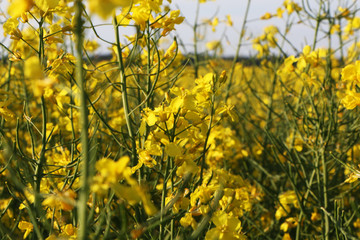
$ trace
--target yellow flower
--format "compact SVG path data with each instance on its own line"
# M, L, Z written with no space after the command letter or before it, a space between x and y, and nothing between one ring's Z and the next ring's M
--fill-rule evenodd
M283 16L283 12L284 14L285 10L281 8L279 8L278 7L277 12L276 14L278 18L282 18Z
M8 11L9 15L15 18L19 17L24 13L28 11L32 8L34 4L33 0L13 0L15 1L11 1L10 6L9 4Z
M136 166L132 167L132 173L133 173L144 165L150 168L153 168L157 163L151 156L149 152L146 150L140 150L138 154L139 158L138 163Z
M63 233L67 236L75 236L76 238L77 233L77 229L71 224L66 224L63 228L62 226Z
M356 181L360 178L360 172L352 172L345 181L345 183L352 183Z
M127 166L129 161L130 161L129 157L122 157L116 162L108 158L104 158L96 162L95 166L98 173L94 177L94 182L92 186L92 190L96 193L101 194L105 194L112 186L125 177L128 181L128 175L127 170L132 171Z
M154 204L152 203L150 195L144 191L144 188L139 186L130 186L132 187L125 186L121 184L114 184L113 188L117 196L126 200L130 205L134 205L140 202L141 201L143 205L145 212L149 215L154 215L157 211L157 210Z
M182 150L176 143L172 142L168 143L165 147L165 151L170 157L174 157L179 156L182 154Z
M14 119L15 115L13 112L5 107L0 107L0 116L3 117L6 121L10 121Z
M185 228L190 226L194 229L196 229L197 225L197 223L195 219L193 218L191 213L186 213L185 216L180 219L180 223L184 228L185 226Z
M29 234L33 231L33 224L29 222L25 221L20 221L18 225L18 227L21 231L25 231L23 238L24 239L26 239Z
M291 190L289 190L279 195L279 200L281 204L292 204L296 207L298 208L299 207L295 191Z
M340 25L339 24L335 24L333 25L332 25L330 30L330 34L334 34L335 33L340 32L341 28L340 30Z
M348 81L354 83L360 83L360 61L356 61L355 64L350 64L344 67L341 72L341 80L344 81Z
M180 10L173 10L175 11L171 11L169 16L167 17L163 17L160 15L157 17L155 22L151 26L154 28L163 28L161 35L164 36L168 35L169 33L175 29L175 25L177 24L181 24L184 20L185 18L180 16Z
M99 49L99 45L97 41L95 40L87 40L85 43L84 49L85 47L86 51L90 52L94 52L98 47Z
M25 73L25 77L28 79L34 79L38 80L39 79L43 79L44 77L42 66L41 66L39 58L37 56L33 56L31 57L25 61L24 71Z
M216 227L211 229L206 233L205 240L228 240L245 239L245 237L240 233L241 231L241 223L239 219L233 216L228 215L227 213L218 211L219 212L216 212L212 218L213 223L217 226Z
M176 41L173 41L173 42L167 50L164 55L164 58L170 58L174 57L175 53L175 49L176 50L178 46Z
M292 239L289 233L285 233L282 239L283 240L292 240Z
M70 211L74 208L76 203L75 199L76 197L76 193L72 190L70 189L63 192L57 192L54 194L49 195L42 203L43 206L47 206L53 208L57 208L61 209L65 211Z
M101 18L106 19L113 14L117 7L126 7L130 6L133 1L131 0L89 0L89 10L99 15Z
M268 12L266 13L262 16L261 15L260 19L265 20L272 18L272 14Z
M279 200L281 204L281 205L277 210L275 214L276 219L278 220L283 217L287 216L288 214L291 210L290 205L292 205L297 208L299 208L299 204L296 196L295 191L290 190L279 195Z
M338 8L339 13L338 16L341 17L348 17L349 13L350 15L350 10L347 8L342 8L340 5Z
M231 18L231 15L226 15L226 24L229 26L233 26L233 22Z
M216 26L218 25L219 21L218 17L215 17L211 23L213 33L214 32L216 31Z
M35 0L35 2L36 6L40 8L43 12L47 12L49 9L53 9L59 4L59 0Z
M357 218L355 222L354 221L353 225L355 228L360 228L360 218Z
M289 0L285 0L283 4L283 5L287 10L289 15L291 14L295 11L297 12L302 10L302 8L297 4L293 2L295 1Z
M315 222L321 220L321 214L317 212L316 208L314 212L312 212L311 217L311 221Z
M296 227L298 223L297 224L297 220L295 218L291 217L292 218L287 218L284 223L281 224L280 229L281 230L284 232L288 232L289 229Z
M221 42L217 40L215 40L213 41L207 42L206 44L206 48L211 51L214 50L219 49L217 48L221 48Z
M346 95L345 97L341 99L341 103L345 106L344 107L350 110L354 109L356 106L360 106L360 93L359 93L352 91L347 91Z
M146 25L146 22L149 20L151 11L149 9L142 5L131 8L133 12L132 16L132 20L134 20L137 25L139 25L141 30L144 30Z
M4 36L10 35L10 38L14 40L18 40L22 38L22 34L20 30L18 28L19 21L15 18L10 18L6 20L6 21L3 25L4 32Z

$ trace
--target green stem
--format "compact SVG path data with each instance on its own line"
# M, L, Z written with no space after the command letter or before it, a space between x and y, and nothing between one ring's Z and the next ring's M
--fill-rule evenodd
M239 57L241 45L242 45L242 41L244 36L244 32L247 21L249 11L250 7L251 0L248 0L247 6L245 12L244 18L239 36L239 38L237 48L235 53L235 57L233 59L231 67L229 79L226 91L225 102L225 104L229 96L230 89L232 85L232 82L235 71L235 67Z
M88 233L87 214L88 216L87 204L89 192L89 152L88 129L88 110L86 100L85 84L85 80L83 74L83 60L82 55L83 37L82 33L83 29L83 22L81 16L83 7L82 6L82 0L76 0L75 5L76 10L75 15L75 23L76 21L75 29L76 43L75 41L76 55L77 60L76 65L76 80L80 89L80 119L81 133L82 163L80 187L80 193L78 203L77 205L78 209L78 223L79 221L78 237L83 240L88 239Z
M39 159L35 170L34 187L35 190L34 195L34 205L36 210L36 214L40 213L42 208L41 203L40 196L41 186L41 182L43 175L43 166L45 162L45 155L47 139L46 134L46 111L44 98L42 95L41 100L41 108L43 117L42 130L42 146ZM35 216L37 218L42 216Z
M201 163L200 176L198 184L201 185L203 180L203 175L205 167L206 153L208 149L207 148L208 141L210 136L210 133L212 128L214 115L215 113L215 92L212 93L211 102L211 111L210 118L208 126L208 129L204 145L202 158Z
M195 18L194 27L193 26L194 42L194 62L195 78L199 78L198 77L199 59L197 45L198 41L197 34L198 22L200 6L200 0L198 0L197 3Z
M324 153L324 151L326 150L322 149L321 156L322 167L323 181L323 207L327 212L328 204L328 197L327 190L328 192L327 185L328 185L327 181L328 179L326 163ZM324 219L325 229L322 231L324 231L325 239L328 240L329 238L329 233L330 229L329 222L329 216L326 214L324 214Z
M129 113L129 107L127 89L127 79L125 75L125 69L122 56L122 51L120 41L119 31L119 27L117 21L116 16L114 16L113 21L114 26L115 30L116 43L117 51L117 55L119 63L120 76L120 80L122 93L122 99L127 128L128 130L129 138L131 139L132 145L132 155L131 162L134 167L137 163L136 144L135 138L132 127L131 126L131 121Z
M45 66L45 62L46 64L44 57L44 33L43 26L44 20L42 16L39 23L39 48L38 53L41 65L44 66Z

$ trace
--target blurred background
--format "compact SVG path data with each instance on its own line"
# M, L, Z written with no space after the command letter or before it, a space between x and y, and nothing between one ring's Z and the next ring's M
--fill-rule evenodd
M311 28L311 23L303 23L299 22L295 12L289 17L285 12L283 18L274 16L269 19L261 19L266 13L276 15L278 7L284 8L283 2L287 0L251 0L248 15L243 42L240 51L240 56L247 57L256 55L257 51L252 46L252 39L263 34L265 26L275 25L278 29L280 33L284 34L287 24L292 23L290 31L286 33L287 42L277 36L279 43L287 54L298 54L294 49L295 47L300 52L304 46L312 43L311 36L314 36L313 25ZM248 1L246 0L221 0L215 1L209 0L199 5L198 18L198 22L200 26L198 29L198 52L201 53L207 52L206 43L221 39L222 56L230 57L235 55L237 45ZM184 54L192 53L193 49L194 37L193 28L196 18L198 0L173 0L169 6L173 10L179 9L186 20L180 25L175 26L177 31L170 33L166 41L163 42L161 46L167 48L171 43L175 35L181 44L180 50ZM114 41L114 36L113 29L110 18L105 21L94 15L94 24L97 24L96 29L100 36L109 41ZM5 22L7 9L8 1L0 1L0 6L1 22ZM309 5L308 10L316 15L317 9L317 1L307 1ZM110 52L107 44L102 44L97 51L98 54L105 54ZM127 35L136 33L133 27L121 28L122 33ZM316 47L327 47L327 42L323 41L319 41ZM87 33L87 39L95 39L96 37L90 30ZM218 19L218 25L213 27L209 24L213 21L216 16ZM342 4L337 0L327 0L335 6ZM227 23L228 16L234 24L230 27ZM6 45L7 39L3 37L0 41ZM281 55L279 50L272 50L272 53ZM0 34L3 35L3 29L0 27ZM293 1L300 5L302 1ZM128 41L124 36L121 40ZM168 1L164 0L164 4Z

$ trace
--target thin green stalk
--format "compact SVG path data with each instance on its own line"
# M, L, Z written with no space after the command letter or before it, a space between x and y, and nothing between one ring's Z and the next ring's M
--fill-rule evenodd
M135 166L137 163L136 142L135 138L131 124L131 121L129 113L128 93L127 92L127 79L125 73L125 68L122 56L122 50L120 42L119 28L116 17L114 15L113 22L115 30L116 45L117 49L117 54L120 73L119 72L121 86L122 94L122 99L124 111L125 118L128 131L129 137L132 143L130 144L132 145L131 160L132 165Z
M78 239L84 240L88 238L88 230L87 217L88 215L87 204L89 192L90 168L89 148L88 131L88 110L86 101L85 82L83 71L83 60L82 56L83 42L83 37L82 33L83 29L82 12L82 0L76 0L75 5L75 23L76 21L75 29L76 43L75 41L76 55L77 60L76 65L76 80L80 89L80 115L81 137L82 159L81 157L82 164L80 184L81 188L77 205L78 211L78 221L79 225L78 234Z
M39 22L39 48L38 53L41 65L44 66L46 62L45 61L44 56L45 58L44 51L44 31L43 27L44 19L42 16Z
M231 85L232 87L232 82L235 71L235 67L239 57L240 51L240 49L242 45L242 41L244 36L244 32L247 21L249 11L250 7L251 0L248 0L247 6L245 12L244 18L239 36L239 38L236 51L232 63L231 67L230 74L226 91L225 102L225 104L229 96Z
M321 156L322 171L323 179L323 207L327 212L328 204L328 176L326 163L324 153L324 151L326 150L322 149ZM325 235L325 239L328 240L329 238L330 227L329 224L329 218L327 214L324 214L324 217L325 229L323 230Z
M198 0L197 3L196 9L195 20L193 29L194 39L194 62L195 78L198 78L199 60L197 45L198 41L197 32L198 26L198 22L200 6L200 0Z
M212 128L214 115L215 113L215 92L213 92L211 99L211 111L210 118L208 126L208 129L206 137L202 154L203 154L202 157L201 163L200 176L198 184L201 185L203 180L203 174L205 167L206 153L208 149L207 146L208 140L210 136L210 133ZM214 85L213 87L215 87ZM214 84L215 86L215 83Z
M45 158L46 145L47 141L46 132L46 110L44 97L42 95L41 100L41 107L43 119L42 126L42 145L40 153L40 156L35 169L34 184L34 190L35 188L34 195L34 205L36 210L35 213L36 215L38 214L40 215L42 209L40 195L41 186L41 182L43 175L43 167L45 163L46 159ZM42 216L35 216L36 219L41 217Z
M166 168L165 169L163 187L162 192L161 207L160 220L161 224L160 225L159 236L159 240L165 239L164 238L164 232L165 226L164 228L165 222L163 221L165 210L165 203L167 192L167 183L169 172L170 162L171 160L169 156L168 158L165 164L166 164Z
M312 47L312 50L315 50L317 41L318 34L320 26L320 22L322 21L321 12L323 11L321 11L323 3L323 0L321 0L319 4L319 9L318 14L316 20L316 24L314 36Z
M145 106L148 108L151 108L150 104L151 100L151 96L149 96L151 89L152 84L151 81L151 71L152 67L151 54L151 43L150 36L151 38L150 31L150 27L148 22L147 27L147 35L146 39L147 55L147 86L146 93L148 97L147 96L147 101ZM160 62L158 62L158 65L160 65Z

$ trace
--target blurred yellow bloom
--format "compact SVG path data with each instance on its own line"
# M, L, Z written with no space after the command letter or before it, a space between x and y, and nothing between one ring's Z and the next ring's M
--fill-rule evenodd
M214 50L219 49L217 48L221 48L221 42L217 40L215 40L213 41L207 42L206 44L206 48L211 51Z
M287 218L284 223L281 224L280 229L281 230L284 232L288 232L289 230L290 229L296 227L297 225L298 224L296 219L292 217L291 218Z
M205 240L226 240L247 239L240 233L241 229L241 223L239 219L233 216L228 215L227 213L218 211L219 212L216 212L212 218L212 220L216 227L211 229L206 233Z
M279 195L279 200L281 204L288 204L286 205L292 204L296 207L297 207L298 209L299 205L296 195L295 191L291 190L289 190Z
M76 237L77 235L77 228L75 227L71 224L66 224L63 228L62 226L63 233L67 236Z
M99 44L96 40L88 40L84 42L86 43L85 44L84 49L85 47L86 51L93 52L97 49L98 49L100 45Z
M347 91L345 96L342 100L341 98L341 103L343 104L345 108L350 109L350 110L356 108L358 106L360 106L360 93L359 93L352 91Z
M353 225L355 228L360 228L360 218L357 218L355 222L354 221Z
M292 205L297 208L299 208L299 205L295 192L296 191L290 190L279 195L279 200L281 204L278 208L275 214L276 219L278 220L283 217L287 216L288 214L291 210L290 206Z
M312 212L311 217L311 221L315 222L321 220L321 214L317 212L316 208L314 212Z
M292 240L292 239L289 233L285 233L282 239L283 240Z
M20 221L18 225L18 227L21 231L25 232L23 238L24 239L26 239L29 234L33 231L33 224L29 222L25 221Z
M43 79L44 77L43 69L40 63L40 61L38 57L36 56L29 57L31 58L26 59L24 68L25 76L28 79Z
M340 30L340 25L339 24L335 24L333 25L332 25L330 30L330 34L334 34L335 33L340 32L341 28Z
M113 188L117 196L126 200L130 205L134 205L140 202L141 201L144 207L145 212L149 215L154 215L157 211L157 210L154 204L152 203L151 198L149 194L145 192L143 188L139 186L130 186L132 187L125 186L121 184L114 184Z
M351 172L349 176L345 181L345 183L352 183L357 181L360 177L360 172L352 172L352 174Z
M283 13L286 11L282 8L277 8L277 13L276 14L278 18L282 18L283 17Z
M173 42L167 50L164 55L164 58L172 58L174 56L176 48L177 48L177 43L178 42L174 41Z
M40 8L43 12L47 12L49 9L53 9L59 4L59 0L35 0L35 2L36 6Z
M356 64L350 64L344 67L341 72L341 80L344 81L348 81L352 83L360 83L360 62L359 60L354 63Z
M165 147L165 151L170 157L174 157L179 156L182 154L182 150L181 149L176 143L172 142L170 143L168 143Z
M219 23L219 21L218 17L215 17L211 23L213 33L214 32L216 31L216 27Z
M348 17L350 13L350 10L347 8L342 8L340 5L338 8L339 13L340 11L339 16L344 17Z
M186 213L185 216L180 219L180 224L184 227L188 227L190 226L195 230L197 226L197 223L195 219L193 218L191 213Z
M15 116L15 114L10 110L5 107L0 107L0 116L4 118L7 122L8 121L14 120Z
M229 26L233 26L233 22L231 16L232 15L226 15L226 24Z
M48 207L61 209L65 211L70 211L75 207L76 203L75 199L77 194L73 191L73 190L69 189L67 191L61 192L56 191L54 194L50 194L42 203L43 206L48 206Z
M283 3L283 5L286 9L287 10L289 15L293 13L295 11L297 12L302 10L302 8L296 3L292 0L285 0Z
M4 36L10 35L10 38L14 40L18 40L22 38L22 34L20 30L18 28L19 21L16 18L12 17L13 18L8 18L4 24L3 23Z
M150 168L154 167L157 163L151 156L149 152L146 150L140 150L138 153L139 158L138 163L136 166L132 167L132 173L133 173L144 165Z
M261 15L260 19L265 20L272 18L272 14L268 12L266 13L262 16Z
M89 7L90 11L95 13L101 17L101 18L106 19L110 16L115 13L116 8L121 7L126 7L130 6L133 1L131 0L89 0Z
M94 176L94 182L92 186L92 190L96 193L100 194L105 194L112 186L125 177L128 181L129 177L126 172L128 168L128 164L130 160L129 157L121 157L116 163L113 159L104 158L96 162L95 166L98 174Z
M8 8L8 12L10 16L15 18L19 17L24 13L28 11L32 8L34 4L33 0L12 0Z
M149 20L151 11L149 9L142 5L138 6L131 7L133 12L131 18L137 25L139 25L141 30L144 30L146 25L146 22Z
M355 30L359 29L360 27L360 17L352 17L354 18L350 18L349 17L348 22L344 29L344 33L346 34L345 38L346 38L350 35L353 35Z

